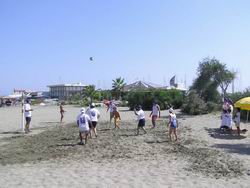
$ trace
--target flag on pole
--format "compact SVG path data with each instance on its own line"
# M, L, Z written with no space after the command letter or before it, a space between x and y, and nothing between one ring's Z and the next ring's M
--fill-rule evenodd
M175 84L175 74L170 80L170 86L174 86Z

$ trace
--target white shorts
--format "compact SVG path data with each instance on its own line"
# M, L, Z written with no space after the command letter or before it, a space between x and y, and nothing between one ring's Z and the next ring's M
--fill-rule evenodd
M89 132L89 129L85 127L79 127L79 132L82 133Z

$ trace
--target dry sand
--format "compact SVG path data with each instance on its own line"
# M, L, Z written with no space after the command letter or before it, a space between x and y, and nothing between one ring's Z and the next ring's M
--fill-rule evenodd
M214 114L199 116L190 116L178 115L180 123L179 134L180 139L177 143L168 141L166 122L167 111L162 112L163 117L157 122L157 129L149 130L151 122L148 116L150 112L146 112L147 120L146 126L148 133L135 136L136 119L132 112L124 108L119 108L122 116L121 130L111 130L108 121L108 115L105 108L98 108L101 112L101 118L98 126L99 136L90 140L88 144L84 146L78 145L78 130L74 122L80 108L71 106L65 106L66 113L63 125L59 123L59 110L57 106L48 106L44 107L34 107L32 122L33 133L26 135L17 131L21 120L20 107L0 108L0 187L250 187L250 141L249 132L241 136L225 134L220 134L218 130L220 123L219 115ZM242 123L242 128L249 128L249 124Z

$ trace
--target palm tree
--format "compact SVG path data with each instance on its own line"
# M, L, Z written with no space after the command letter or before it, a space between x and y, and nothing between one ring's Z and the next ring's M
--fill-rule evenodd
M122 92L125 85L126 85L124 81L124 78L118 77L120 78L116 78L115 80L111 80L113 81L112 86L112 90L117 94L117 98L120 98L121 94L121 92Z
M88 85L90 86L86 86L85 90L84 88L82 95L83 93L83 97L91 98L90 99L90 103L92 103L93 99L96 94L95 86L93 85Z

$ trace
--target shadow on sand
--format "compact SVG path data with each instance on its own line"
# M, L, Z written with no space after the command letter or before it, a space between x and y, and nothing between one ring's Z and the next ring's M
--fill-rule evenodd
M245 139L246 137L247 136L240 135L240 137L237 133L237 130L232 130L231 132L227 131L223 131L218 128L205 128L205 129L209 134L212 137L218 139L225 139L232 140L236 139L234 140ZM244 133L243 131L242 133Z
M23 134L23 132L21 131L9 131L5 132L0 132L0 134Z
M225 149L227 152L232 153L236 153L246 155L250 155L250 144L217 144L213 145L213 147Z

